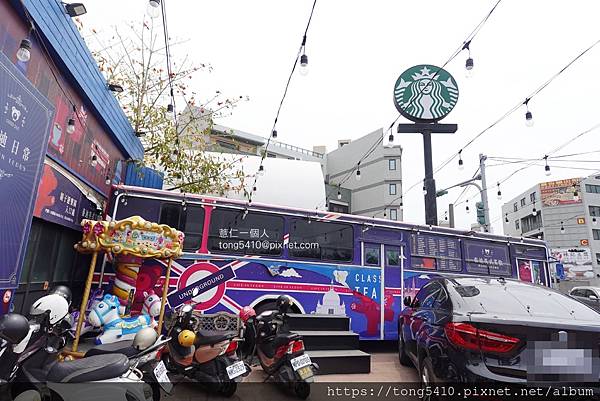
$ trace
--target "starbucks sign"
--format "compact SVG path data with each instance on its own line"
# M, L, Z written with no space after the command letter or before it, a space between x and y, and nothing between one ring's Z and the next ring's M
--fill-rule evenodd
M399 112L408 119L415 122L436 122L447 116L452 110L457 102L459 94L457 83L451 75L443 69L432 65L417 65L408 69L401 74L397 80L394 89L394 103Z

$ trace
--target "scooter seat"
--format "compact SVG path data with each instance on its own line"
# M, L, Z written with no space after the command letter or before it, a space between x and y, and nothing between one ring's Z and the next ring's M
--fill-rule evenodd
M224 341L233 339L238 333L231 331L216 331L200 330L197 334L195 344L197 346L209 345L218 343Z
M267 342L262 345L261 348L265 354L270 358L274 356L276 351L279 347L287 344L292 341L301 339L301 336L295 333L280 333L275 336L272 341Z
M125 355L119 354L109 354L107 355L99 355L80 359L72 361L66 361L57 363L49 370L47 381L57 383L78 383L113 379L118 377L128 371L129 367L129 360Z
M133 347L133 340L125 340L117 342L104 344L96 346L92 348L85 353L85 357L88 357L96 355L117 354L122 354L130 358L134 356L140 352L137 349Z

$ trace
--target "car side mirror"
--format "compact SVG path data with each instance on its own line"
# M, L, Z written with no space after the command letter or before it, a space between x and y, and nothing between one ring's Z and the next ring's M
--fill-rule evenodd
M404 296L403 302L404 306L409 307L411 307L412 303L412 300L410 296L406 296L405 298Z

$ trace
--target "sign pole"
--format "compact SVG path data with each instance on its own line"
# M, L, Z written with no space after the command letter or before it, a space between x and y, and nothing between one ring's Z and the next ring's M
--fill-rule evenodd
M159 320L157 328L157 333L160 335L162 331L162 327L164 318L165 307L170 278L171 267L172 263L172 258L169 258L167 266L167 269L165 277L165 281L163 285L163 292L161 302L161 307L159 316Z
M424 184L425 192L424 196L425 204L425 216L426 224L435 226L438 224L437 217L436 187L433 175L432 152L431 131L429 130L422 130L424 150L425 180Z
M85 288L82 299L78 321L77 323L75 337L72 349L72 352L77 352L79 342L80 334L87 307L94 272L97 259L98 251L94 251L92 255L92 259L91 261Z

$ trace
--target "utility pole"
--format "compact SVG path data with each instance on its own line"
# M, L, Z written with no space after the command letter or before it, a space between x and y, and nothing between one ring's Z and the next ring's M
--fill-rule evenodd
M481 193L481 198L483 203L484 209L484 216L485 220L484 229L487 232L492 233L492 229L490 217L488 198L486 177L485 172L485 161L487 160L487 156L479 153L481 182L482 186Z
M450 228L455 228L454 211L454 204L450 203L452 204L449 204L448 212L449 216L449 224Z

